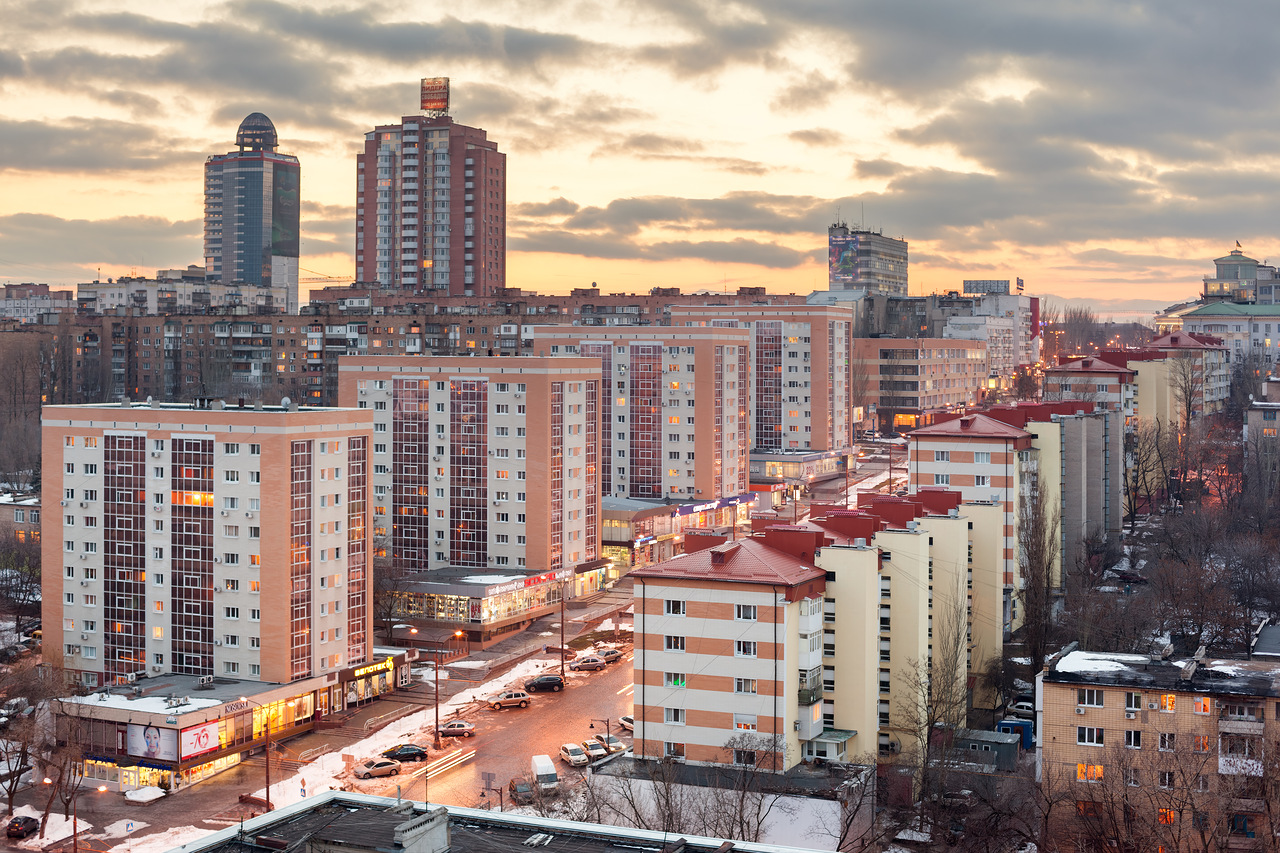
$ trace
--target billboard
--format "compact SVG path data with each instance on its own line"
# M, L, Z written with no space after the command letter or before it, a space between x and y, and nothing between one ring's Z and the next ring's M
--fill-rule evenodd
M127 729L127 752L130 756L169 761L178 761L178 730L149 725L129 723Z
M438 77L434 78L421 78L421 110L434 111L447 113L449 106L449 77Z
M295 163L273 163L272 224L271 255L295 258L299 257L300 243L300 166Z
M830 234L829 239L829 284L857 282L858 278L858 247L859 239L857 235L848 235Z
M220 722L216 720L200 725L187 728L182 730L180 739L181 747L181 756L183 760L218 749L221 745L219 736Z

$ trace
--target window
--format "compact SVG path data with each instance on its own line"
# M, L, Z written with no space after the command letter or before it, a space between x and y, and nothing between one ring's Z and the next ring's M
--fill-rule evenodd
M975 464L991 464L991 451L978 451L974 453L974 460Z
M1176 737L1175 733L1161 733L1159 736L1159 750L1164 751L1172 751L1175 749Z
M1171 693L1167 694L1161 694L1159 698L1159 710L1163 712L1171 712L1175 711L1176 695Z
M757 644L753 641L747 641L739 640L735 642L735 656L740 657L755 658L757 655Z
M949 462L949 451L935 450L934 453L934 462Z
M682 616L686 615L686 602L682 600L673 600L667 599L664 605L664 614L670 616Z
M1102 728L1077 726L1077 744L1084 745L1091 745L1104 746L1104 731Z
M239 482L239 472L235 470L224 471L224 482L229 483L234 483Z
M685 636L666 635L664 639L664 646L667 651L674 651L681 652L685 651Z
M224 661L224 672L230 674L238 673L239 669L239 663L232 661Z
M664 708L664 719L665 723L673 725L685 725L685 709L681 708Z
M1210 713L1211 709L1211 700L1207 697L1198 697L1193 700L1193 713L1206 715Z
M1103 766L1080 763L1077 766L1077 781L1097 782L1103 780Z
M990 480L989 476L983 475L975 475L974 480L974 485L977 487L986 487L990 485Z
M686 673L665 672L664 675L664 686L674 688L682 688L686 687Z
M228 619L239 619L239 607L224 607L224 617Z
M1158 778L1159 787L1167 789L1173 788L1175 783L1174 772L1172 771L1159 771Z
M685 755L685 745L682 743L664 742L664 756L669 758L678 759L683 759Z
M735 607L735 619L741 621L756 621L757 617L757 607L754 605L738 604Z
M1095 689L1077 689L1077 704L1082 706L1103 707L1104 703L1103 698L1104 691Z
M1210 739L1208 735L1193 735L1192 742L1193 752L1204 753L1209 752L1210 743Z
M1139 692L1125 692L1125 706L1126 710L1140 710L1142 707L1142 694Z
M1126 748L1137 749L1141 749L1141 738L1142 732L1139 730L1126 730L1125 735L1125 744Z
M757 686L756 679L734 678L734 692L741 694L757 694Z
M734 753L733 764L740 766L756 766L756 752L753 750L734 749Z
M1177 818L1177 810L1163 807L1158 809L1157 819L1160 824L1172 824L1176 822ZM1171 776L1173 774L1167 774Z
M1125 768L1124 772L1125 784L1128 786L1136 787L1140 786L1140 779L1139 770L1136 768Z
M734 729L744 731L757 731L757 716L754 714L742 714L734 713Z
M950 485L950 474L934 474L934 486L945 486Z

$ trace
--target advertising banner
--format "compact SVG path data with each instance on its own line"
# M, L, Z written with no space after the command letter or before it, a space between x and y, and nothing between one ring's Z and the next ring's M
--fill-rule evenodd
M219 731L220 723L216 720L201 725L188 728L181 731L181 756L183 760L218 749L220 745Z
M162 728L153 725L131 724L127 728L127 751L130 756L170 761L178 761L178 733L176 729Z
M847 283L856 281L858 272L858 244L859 240L857 235L829 235L829 283Z
M437 77L435 78L421 78L421 110L447 112L449 108L449 77Z

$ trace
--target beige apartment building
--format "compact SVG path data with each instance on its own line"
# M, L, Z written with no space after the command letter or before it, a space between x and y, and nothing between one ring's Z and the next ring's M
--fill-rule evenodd
M1069 806L1055 811L1055 836L1075 839L1079 845L1173 851L1272 849L1271 782L1276 772L1277 709L1279 669L1274 661L1168 659L1164 656L1072 651L1057 658L1037 677L1038 707L1039 780L1046 793Z
M876 406L875 424L883 431L906 431L931 423L942 414L964 412L984 400L989 373L986 341L936 338L859 338L854 343L854 381L857 394L854 405Z
M1074 401L1092 404L1095 409L1120 412L1128 424L1135 414L1135 371L1126 366L1117 365L1097 356L1069 360L1045 370L1042 398L1046 401Z
M748 495L751 434L752 337L748 329L708 327L605 327L547 326L533 330L533 349L540 355L598 359L605 386L600 408L601 493L607 496L645 500L717 501Z

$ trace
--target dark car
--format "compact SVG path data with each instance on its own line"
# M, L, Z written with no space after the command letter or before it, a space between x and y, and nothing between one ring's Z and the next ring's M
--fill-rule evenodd
M39 821L33 817L27 816L16 816L7 824L6 833L7 837L23 839L31 835L39 829Z
M526 682L524 686L527 691L532 692L538 692L545 691L558 692L564 689L565 685L565 680L558 675L543 675Z
M607 663L612 663L622 658L623 654L620 650L613 648L606 648L596 652L596 655L602 659Z
M532 787L528 781L523 778L512 778L509 783L508 790L511 801L518 804L528 804L532 802L534 797L534 792Z
M382 752L382 756L402 762L411 761L427 761L429 757L428 749L412 744L400 744Z

